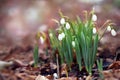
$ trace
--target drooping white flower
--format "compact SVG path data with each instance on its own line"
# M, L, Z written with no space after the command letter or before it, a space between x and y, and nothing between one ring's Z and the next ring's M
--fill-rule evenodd
M118 35L117 34L115 30L113 28L111 31L111 35L114 36Z
M60 41L66 36L64 35L66 34L62 33L58 35L58 40L60 40Z
M53 74L54 80L56 80L58 77L57 73L55 73Z
M112 31L111 30L111 26L108 26L107 29L108 32Z
M93 29L93 34L96 34L97 31L95 27Z
M67 21L66 25L66 29L70 29L70 25Z
M62 31L61 35L63 39L65 36L65 35Z
M62 41L60 40L62 40L62 35L60 33L58 36L58 40Z
M61 25L65 24L65 19L63 18L60 19L60 24L63 24Z
M45 43L44 42L44 39L41 35L40 40L41 44Z
M75 47L75 41L72 41L72 46Z
M52 37L54 35L51 33L49 33L49 36Z
M93 21L97 21L97 16L94 14L93 13L92 20Z

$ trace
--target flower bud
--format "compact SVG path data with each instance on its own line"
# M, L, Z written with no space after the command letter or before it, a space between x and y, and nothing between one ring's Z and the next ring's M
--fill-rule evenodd
M75 47L75 41L72 41L72 46Z
M66 29L70 29L70 25L67 21L66 25Z
M96 28L93 28L93 34L96 34L97 31Z
M60 41L66 36L64 35L66 34L62 33L58 35L58 40L60 40Z
M62 35L60 33L58 36L58 40L62 41L60 40L62 40Z
M57 73L55 73L53 74L54 80L58 78L58 77Z
M92 17L92 21L97 21L97 16L94 14Z
M51 33L49 33L49 36L52 37L54 35Z
M44 42L44 39L41 35L40 40L41 44L45 43Z
M61 18L60 23L60 24L64 25L62 24L65 24L65 19L63 18Z
M118 35L117 34L115 30L113 28L111 31L111 35L114 36Z
M107 29L108 32L112 31L111 30L111 26L108 26Z
M66 37L65 36L65 34L63 33L61 33L62 38Z

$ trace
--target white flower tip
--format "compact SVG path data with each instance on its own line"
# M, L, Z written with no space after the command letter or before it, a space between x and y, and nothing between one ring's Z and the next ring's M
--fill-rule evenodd
M75 41L72 41L72 46L75 47Z
M92 17L92 21L97 21L97 16L94 14Z
M44 42L44 39L41 35L40 40L41 44L45 43Z
M61 33L63 39L65 36L65 34L63 33Z
M66 25L66 29L70 29L70 25L67 21Z
M58 39L61 41L65 36L65 35L66 34L62 33L58 35Z
M54 35L51 33L49 33L49 36L52 37Z
M66 19L62 18L61 17L60 24L65 24L65 20Z
M93 28L93 34L96 34L97 31L96 28Z
M108 26L107 29L108 32L112 31L111 30L111 26Z
M62 38L61 34L60 33L58 36L58 40L60 40L61 42Z
M115 30L113 28L111 31L111 35L114 36L118 35L117 34Z
M54 73L53 75L55 79L59 77L58 76L57 73Z

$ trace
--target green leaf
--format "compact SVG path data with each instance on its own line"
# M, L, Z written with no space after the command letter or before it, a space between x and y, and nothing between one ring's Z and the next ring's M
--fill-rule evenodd
M33 53L34 51L34 67L37 67L38 65L38 48L39 50L38 45L35 45L34 49Z
M79 70L81 71L82 65L82 58L80 49L79 44L77 39L75 39L75 50L76 54L77 62L79 66Z

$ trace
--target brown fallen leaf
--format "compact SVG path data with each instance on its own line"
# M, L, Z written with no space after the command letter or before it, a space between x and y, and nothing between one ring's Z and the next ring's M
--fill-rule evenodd
M106 70L102 72L104 76L104 78L106 80L119 80L120 78L120 69L116 69L118 70Z
M89 74L86 78L86 80L92 80L92 76L90 75Z
M19 67L25 67L29 65L27 64L26 64L21 61L17 59L13 60L13 62L15 63L13 64Z
M35 76L24 73L16 73L15 75L22 80L33 80L37 77Z
M51 69L57 69L57 65L53 64L55 63L50 63L50 64Z
M110 65L109 65L108 69L120 69L120 61L116 61L114 62Z
M44 76L50 80L53 80L53 76L52 75L51 75Z

